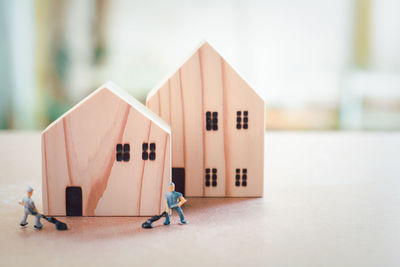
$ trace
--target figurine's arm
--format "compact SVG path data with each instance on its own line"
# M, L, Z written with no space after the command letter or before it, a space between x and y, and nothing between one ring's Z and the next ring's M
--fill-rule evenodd
M165 200L166 212L170 215L171 214L171 210L168 205L166 198Z
M180 196L179 200L180 200L178 204L176 205L179 207L180 207L185 203L188 201L182 196Z
M39 213L33 201L32 202L34 212Z
M20 201L19 204L23 206L24 206L24 201Z

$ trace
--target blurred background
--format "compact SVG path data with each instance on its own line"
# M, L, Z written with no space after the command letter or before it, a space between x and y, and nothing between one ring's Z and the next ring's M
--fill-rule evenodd
M114 0L0 0L0 129L42 129L92 91L108 80L112 80L144 103L147 93L169 74L176 70L203 40L207 40L252 86L264 96L267 106L267 129L276 130L400 130L400 20L398 15L400 0L268 0L260 1L242 0L196 1L186 0L152 1Z

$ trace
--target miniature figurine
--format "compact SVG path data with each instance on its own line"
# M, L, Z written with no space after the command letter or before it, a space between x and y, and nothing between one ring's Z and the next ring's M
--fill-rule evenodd
M186 224L187 222L184 217L181 207L187 200L183 197L182 193L176 192L175 189L175 185L172 181L170 184L169 182L169 191L165 196L166 211L164 225L169 225L170 223L170 219L169 215L171 215L172 211L172 209L174 209L178 212L180 219L180 224Z
M33 199L32 201L33 188L29 186L27 190L27 196L24 197L21 202L18 203L23 206L24 206L24 216L20 223L21 226L25 226L29 223L26 221L29 214L34 216L36 217L34 227L36 229L40 229L44 226L40 223L41 214L39 214L37 209L36 208Z

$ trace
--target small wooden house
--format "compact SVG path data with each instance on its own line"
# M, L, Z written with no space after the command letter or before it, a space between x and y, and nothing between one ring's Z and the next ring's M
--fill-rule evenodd
M170 124L172 133L172 178L176 185L177 191L185 192L185 196L206 197L222 196L237 197L258 197L263 195L265 107L263 98L240 77L237 73L208 43L204 43L182 66L165 81L155 88L148 94L146 104L149 108Z
M66 216L147 216L157 214L164 210L164 203L163 196L167 191L167 186L171 179L170 150L170 128L164 121L127 93L114 84L109 82L99 88L47 127L42 133L42 169L43 213L49 215Z

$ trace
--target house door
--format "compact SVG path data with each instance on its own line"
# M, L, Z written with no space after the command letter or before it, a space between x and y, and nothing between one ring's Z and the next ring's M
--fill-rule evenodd
M82 191L81 187L67 187L66 190L66 215L69 216L82 216Z
M174 182L175 186L175 191L182 193L184 196L185 194L185 169L183 168L172 168L172 182Z

